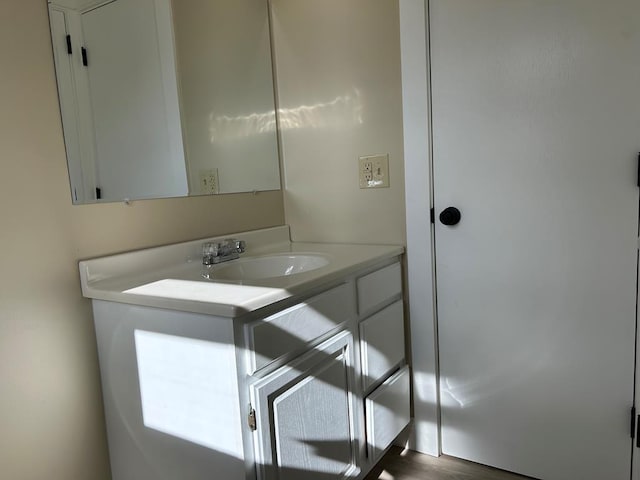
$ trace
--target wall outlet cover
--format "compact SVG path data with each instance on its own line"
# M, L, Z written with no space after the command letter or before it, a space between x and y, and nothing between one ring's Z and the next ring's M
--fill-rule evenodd
M218 169L213 167L213 169L200 170L199 178L200 194L208 195L217 194L219 193L219 184Z
M359 185L361 189L372 188L387 188L390 186L389 177L389 157L388 153L383 155L375 155L359 157Z

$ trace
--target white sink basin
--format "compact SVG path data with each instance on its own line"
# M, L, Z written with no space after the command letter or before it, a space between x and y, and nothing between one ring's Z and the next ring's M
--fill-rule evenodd
M215 280L232 280L261 279L288 276L319 269L329 264L328 258L322 255L314 254L275 254L264 256L243 258L218 265L212 267L206 276L210 279Z

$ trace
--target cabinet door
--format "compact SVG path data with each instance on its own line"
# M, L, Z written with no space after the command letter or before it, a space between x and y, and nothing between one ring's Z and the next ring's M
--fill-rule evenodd
M365 400L366 408L367 442L368 453L371 461L376 462L395 439L410 422L410 376L409 367L405 366L381 385Z
M252 398L256 412L257 429L255 438L257 471L259 480L336 480L354 476L357 471L356 455L357 449L354 421L353 372L353 341L350 332L342 332L314 349L304 356L261 380L252 387Z

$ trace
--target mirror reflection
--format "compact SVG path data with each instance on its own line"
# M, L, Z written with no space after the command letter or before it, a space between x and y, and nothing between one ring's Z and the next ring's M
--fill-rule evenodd
M267 0L49 0L49 12L57 79L73 202L84 203L280 189L278 150Z

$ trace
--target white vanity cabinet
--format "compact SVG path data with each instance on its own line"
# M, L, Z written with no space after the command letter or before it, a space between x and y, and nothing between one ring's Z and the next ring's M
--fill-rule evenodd
M309 290L235 317L230 317L94 298L93 303L113 480L300 480L362 479L409 422L409 375L405 360L401 270L397 252L322 283L317 281Z
M365 475L410 421L409 370L406 366L401 267L399 261L355 275L348 281L289 309L245 327L249 372L261 377L260 366L269 373L251 383L251 400L257 428L255 437L257 480L337 479L355 478ZM274 370L273 365L287 348L280 346L287 341L295 348L301 340L307 343L305 354ZM308 341L341 327L340 332L319 345L309 348ZM256 351L258 330L270 331L273 341L263 340L266 346Z

